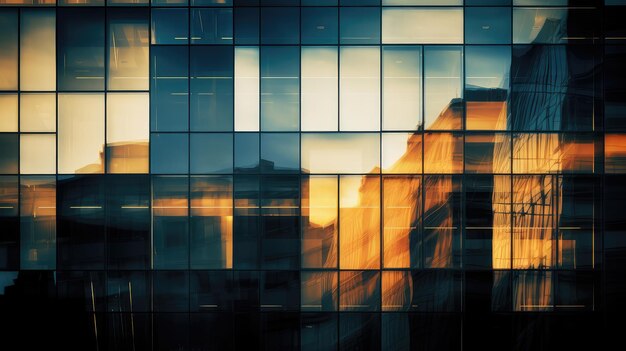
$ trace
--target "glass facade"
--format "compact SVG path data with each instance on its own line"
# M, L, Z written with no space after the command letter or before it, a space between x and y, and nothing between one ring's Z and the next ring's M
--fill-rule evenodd
M117 350L551 350L607 349L612 343L622 344L626 306L626 73L626 0L0 0L0 345L22 349Z

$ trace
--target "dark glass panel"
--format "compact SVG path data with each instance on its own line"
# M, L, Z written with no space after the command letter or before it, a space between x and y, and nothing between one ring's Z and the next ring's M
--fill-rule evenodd
M189 265L189 225L188 220L189 178L182 176L154 176L152 180L152 221L153 249L152 253L153 267L157 269L187 269Z
M152 46L150 51L152 56L151 63L152 66L150 91L151 93L151 131L184 131L188 130L188 112L189 108L188 101L189 86L188 81L188 47L163 46Z
M86 312L104 312L106 307L105 292L105 271L59 271L57 274L57 297L62 303L66 305L67 309L76 311L81 309Z
M18 215L19 211L18 176L0 176L0 228L3 228L0 231L0 269L19 269L20 252L19 241L20 234L19 219Z
M333 7L316 7L314 8L302 8L301 11L302 20L301 27L301 36L302 44L313 44L317 45L322 44L338 44L338 9Z
M380 43L381 37L380 32L381 14L380 9L373 7L340 7L340 44L376 44Z
M261 311L298 311L300 302L300 280L298 271L267 271L261 273L260 296L260 303Z
M264 44L298 44L300 39L300 9L295 7L261 7L261 42Z
M234 267L238 269L253 269L260 267L260 233L261 229L259 216L260 212L260 186L258 176L234 176L234 221L233 225L234 239Z
M150 267L150 249L151 241L150 228L150 178L146 175L116 175L107 177L106 197L107 213L107 259L109 269L146 269Z
M262 267L268 269L295 269L299 267L300 240L299 181L298 176L264 176L261 180L261 213L262 239L261 243L262 251Z
M191 48L191 99L190 130L195 131L233 131L233 77L234 71L233 48L229 46L203 46Z
M103 8L92 9L80 8L59 8L57 12L57 57L58 91L69 91L78 90L85 91L104 90L105 82L104 78L105 72L105 12Z
M57 238L57 268L62 269L103 269L105 265L105 224L104 207L105 203L104 192L104 178L100 176L58 176L57 201L58 205L57 212L57 223L58 229Z
M202 8L200 9L191 9L191 44L233 44L233 9L225 8Z
M153 271L153 312L184 312L189 310L189 271Z
M595 47L591 46L534 45L534 46L513 46L510 104L511 129L516 130L549 131L554 130L573 131L594 130L594 103L597 87L601 82L597 66L598 60Z
M225 270L223 271L194 271L190 271L190 311L196 312L232 311L233 307L233 272Z
M380 313L344 313L339 315L339 351L350 350L350 351L363 350L373 351L380 350L381 343L380 330Z
M112 270L107 273L107 312L147 312L152 310L152 288L151 277L152 275L150 271L116 271Z

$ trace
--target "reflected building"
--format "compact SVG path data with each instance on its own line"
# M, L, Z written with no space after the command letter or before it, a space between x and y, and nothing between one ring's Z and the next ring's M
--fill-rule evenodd
M61 348L81 350L514 350L607 348L619 339L623 314L626 220L621 207L626 197L624 125L626 30L620 16L626 13L625 1L444 0L264 1L225 0L0 0L0 307L4 341L28 349Z

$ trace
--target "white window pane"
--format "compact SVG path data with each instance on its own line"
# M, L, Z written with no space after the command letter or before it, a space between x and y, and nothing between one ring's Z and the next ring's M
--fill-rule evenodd
M302 76L301 87L302 91L301 100L301 127L303 131L336 131L338 127L338 56L336 47L302 47Z
M59 94L58 101L58 172L62 174L85 173L103 173L104 122L104 94Z
M107 169L108 173L148 173L149 167L149 104L149 93L109 93L107 97Z
M56 95L53 93L34 93L32 94L20 94L20 130L23 132L56 132Z
M20 86L21 90L29 90L54 91L56 87L56 16L54 9L25 9L21 11L20 62Z
M382 40L383 44L426 44L430 43L437 44L458 44L463 43L463 10L460 8L383 8L382 23Z
M374 133L339 133L335 134L325 133L307 133L302 135L301 143L302 147L301 163L303 172L316 173L369 173L376 170L379 166L380 146L379 148L380 140L379 135Z
M384 47L383 55L383 130L415 130L421 128L422 100L421 47L402 46Z
M20 138L20 174L56 174L56 134L22 134Z
M379 47L342 47L340 62L340 131L375 131L380 129L380 52Z
M235 50L235 131L259 131L259 93L260 89L259 54L259 47L237 47Z

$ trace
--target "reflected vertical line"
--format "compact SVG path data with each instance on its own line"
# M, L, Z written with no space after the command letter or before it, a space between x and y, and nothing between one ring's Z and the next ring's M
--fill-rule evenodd
M91 301L92 309L92 315L94 326L94 331L96 346L96 351L100 350L99 349L98 333L97 328L97 320L96 315L95 300L93 282L93 280L90 280Z

